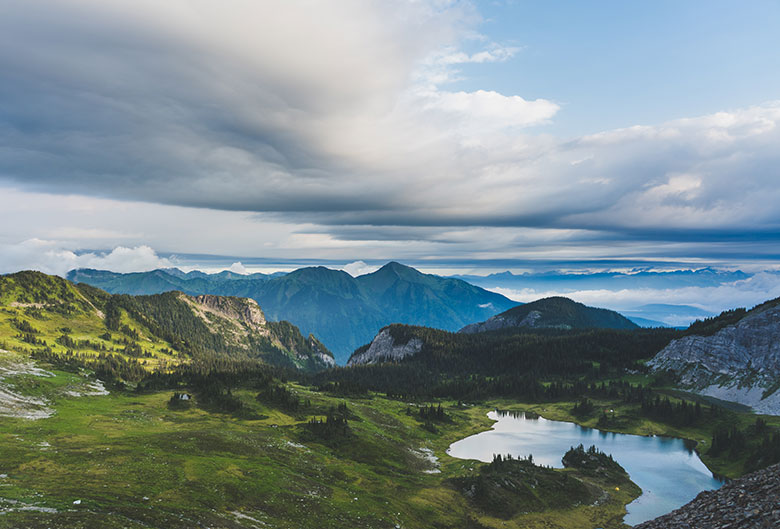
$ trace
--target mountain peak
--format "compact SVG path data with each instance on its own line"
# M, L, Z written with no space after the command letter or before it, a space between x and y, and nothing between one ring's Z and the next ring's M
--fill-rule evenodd
M396 261L390 261L380 268L378 271L385 270L397 272L405 272L412 271L418 273L422 273L412 267L402 264Z
M593 328L634 329L638 326L623 316L616 312L606 309L590 307L565 297L555 296L539 300L512 308L483 322L468 325L459 331L465 333L475 333L496 330L513 327L532 328L548 328L571 329Z
M418 278L426 276L427 275L414 268L394 261L391 261L386 264L376 271L370 274L366 274L364 277L374 276L375 277L380 277L390 275L409 280L409 279Z

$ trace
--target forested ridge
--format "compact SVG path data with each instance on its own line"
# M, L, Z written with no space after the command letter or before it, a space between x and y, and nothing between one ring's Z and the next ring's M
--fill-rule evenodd
M420 352L399 362L388 362L326 371L314 377L317 384L335 382L348 386L400 395L417 395L432 394L457 398L491 394L510 396L532 395L541 391L537 386L539 381L560 382L575 381L585 376L596 379L619 374L627 369L644 370L640 361L651 357L677 335L677 331L666 329L648 329L626 330L592 329L576 331L553 329L535 329L531 331L516 329L470 334L454 333L431 328L392 324L388 329L396 344L404 344L417 337L423 344Z
M74 284L59 277L28 271L0 277L0 348L15 350L43 358L62 357L66 362L88 365L102 372L113 372L116 378L137 381L144 370L169 369L171 365L196 359L205 360L221 355L238 359L260 359L267 363L305 369L320 369L332 362L332 355L315 336L304 337L294 325L284 321L252 324L228 312L224 313L202 305L198 300L177 292L146 296L113 295L86 284ZM254 301L237 298L218 298L222 304L237 312L246 311L262 314Z

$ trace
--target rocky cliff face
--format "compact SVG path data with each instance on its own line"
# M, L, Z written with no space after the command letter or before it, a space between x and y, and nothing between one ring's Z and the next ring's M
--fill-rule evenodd
M405 357L417 354L421 351L423 344L421 339L414 337L404 344L396 343L389 328L384 328L379 332L366 350L355 354L350 358L347 365L356 365L377 363L383 361L392 361L399 360Z
M287 354L296 366L300 368L319 369L332 367L336 364L333 356L321 342L312 335L304 339L298 328L287 322L268 322L261 308L255 300L247 298L207 295L191 296L178 292L179 299L187 304L193 312L208 328L210 332L218 335L230 346L242 349L250 353L258 347L259 342L262 348L275 348L277 354Z
M256 301L248 298L242 298L208 295L200 295L192 298L198 304L207 311L229 319L240 321L255 330L259 330L265 325L266 321L264 313Z
M309 345L312 351L314 359L322 364L325 368L335 367L336 363L333 356L317 339L310 335L308 339Z
M698 528L717 529L767 529L780 527L780 465L775 465L726 484L718 490L702 492L692 501L679 509L656 519L637 525L634 529L694 529Z
M777 389L780 382L780 305L755 312L751 312L737 323L726 327L710 336L687 336L673 341L653 358L649 365L657 370L670 369L681 376L681 384L702 394L742 403L752 407L758 412L780 415L780 393Z

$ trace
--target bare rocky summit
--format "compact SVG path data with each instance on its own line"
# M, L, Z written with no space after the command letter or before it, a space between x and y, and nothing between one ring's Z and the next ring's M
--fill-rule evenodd
M728 483L718 490L702 492L691 502L668 514L638 525L634 529L767 529L780 527L780 465L774 465Z

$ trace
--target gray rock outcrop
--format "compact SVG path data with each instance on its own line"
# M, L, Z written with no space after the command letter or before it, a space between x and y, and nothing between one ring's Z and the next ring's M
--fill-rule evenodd
M414 337L404 344L396 344L389 328L383 328L376 336L373 340L368 349L351 357L347 365L352 365L371 364L386 361L396 361L409 356L417 354L421 351L423 344L421 339Z
M776 415L780 414L780 391L776 391L780 380L780 305L749 314L734 325L727 326L710 336L693 335L674 340L650 361L649 365L656 370L669 369L679 374L681 385L702 394L745 404L754 408L757 412Z

